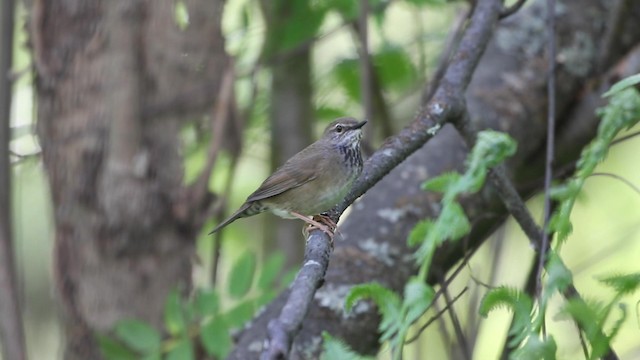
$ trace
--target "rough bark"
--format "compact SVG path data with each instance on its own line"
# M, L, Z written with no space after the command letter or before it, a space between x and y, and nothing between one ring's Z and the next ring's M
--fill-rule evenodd
M185 116L201 114L212 107L227 60L220 28L222 1L188 0L189 24L183 31L174 22L174 2L153 0L91 1L37 1L31 7L31 43L35 60L38 103L38 132L53 199L55 227L55 277L58 299L62 308L66 342L65 359L100 359L94 335L111 328L117 320L133 316L160 327L164 301L169 290L189 288L195 235L202 225L202 209L211 198L189 199L182 184L182 159L179 150L179 128Z
M276 1L266 0L261 2L266 25L266 43L263 54L264 58L268 59L268 67L271 73L269 116L271 127L271 155L270 162L272 171L312 142L313 107L312 100L311 51L310 47L305 47L293 52L287 52L281 43L284 26L296 14L291 14L292 7L287 5L285 1ZM301 239L301 224L297 221L285 220L269 215L267 236L263 245L268 251L279 249L286 254L285 269L299 266L304 250L304 243ZM299 2L298 7L309 6L303 2ZM281 56L272 57L281 52L286 52Z
M315 301L291 349L291 358L315 358L320 351L322 330L347 341L354 349L364 353L375 353L377 349L379 319L374 308L365 304L349 317L342 312L344 297L351 285L372 281L377 281L397 291L401 290L408 277L415 271L412 250L406 247L406 237L418 220L434 216L438 210L438 198L434 194L420 191L419 186L423 181L444 171L460 170L467 153L467 144L452 127L446 126L439 134L389 174L356 203L340 230L342 238L338 239L324 285L316 294ZM543 168L537 164L543 164L546 109L546 63L544 59L544 1L537 1L534 5L503 21L490 44L467 92L467 103L471 116L471 125L476 129L492 128L507 132L519 142L519 152L507 163L507 169L525 197L540 187ZM558 149L564 153L558 166L575 161L579 148L593 136L597 122L595 116L574 116L585 92L585 86L590 80L610 83L617 79L601 78L597 70L603 52L609 53L604 69L621 59L622 55L640 40L640 28L633 25L640 21L640 5L633 3L624 13L617 41L607 41L612 0L567 0L556 10L559 57L557 100L559 138L565 142ZM447 244L435 255L432 274L445 273L467 253L476 249L505 218L507 214L496 193L488 186L479 195L463 198L463 205L474 226L469 238L456 244ZM277 317L286 297L285 292L244 330L230 359L250 359L258 357L269 320Z

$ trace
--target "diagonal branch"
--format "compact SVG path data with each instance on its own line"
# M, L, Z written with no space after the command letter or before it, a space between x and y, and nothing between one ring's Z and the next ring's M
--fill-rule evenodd
M498 19L501 0L481 0L477 5L457 51L452 60L432 100L419 112L414 121L397 135L391 138L366 161L361 177L356 182L352 191L341 204L331 210L332 220L337 221L346 208L410 155L435 135L442 125L451 121L464 112L464 96L466 88L485 48L490 39ZM271 359L286 358L294 338L302 323L317 287L322 281L328 265L328 255L331 251L328 237L323 231L312 231L308 239L304 265L298 274L291 288L291 293L278 318L271 321L268 328L270 342L261 359Z

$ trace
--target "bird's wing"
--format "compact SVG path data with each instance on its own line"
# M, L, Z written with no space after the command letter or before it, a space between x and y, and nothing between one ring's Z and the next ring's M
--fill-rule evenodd
M247 198L247 202L257 201L281 194L291 189L296 188L317 178L318 174L316 169L319 163L323 158L322 154L315 155L313 151L309 152L305 148L302 152L297 154L265 180L257 190ZM304 158L304 166L299 166L300 161L296 161L300 157Z

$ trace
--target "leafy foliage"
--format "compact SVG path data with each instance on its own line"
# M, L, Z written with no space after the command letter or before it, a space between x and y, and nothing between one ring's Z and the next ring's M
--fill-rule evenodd
M251 253L244 253L232 266L227 294L232 301L230 306L222 307L222 295L218 289L197 289L191 299L183 300L177 291L173 291L167 296L164 314L164 325L168 334L163 338L155 328L144 322L133 319L124 319L117 323L111 335L98 335L98 342L103 356L108 360L134 359L157 360L163 359L184 360L194 359L194 345L199 342L208 355L223 359L232 348L231 329L242 326L253 316L257 309L273 298L286 282L276 283L284 264L284 257L280 254L275 254L266 260L261 270L261 274L254 289L254 281L256 269L255 256ZM254 297L249 296L252 292L257 293Z
M420 265L420 271L422 278L426 277L426 272L430 265L432 255L436 248L446 240L458 240L470 231L470 223L461 206L456 202L456 198L463 193L474 193L480 190L485 180L488 169L498 164L516 152L516 142L506 134L490 130L486 130L479 133L475 144L466 162L466 170L464 174L446 173L422 184L424 189L443 193L441 214L429 225L423 225L413 231L409 238L410 245L420 244L416 257Z
M464 174L446 173L425 183L423 189L443 193L441 213L435 220L426 220L419 223L410 234L408 241L411 246L419 245L416 257L420 270L418 275L409 279L405 286L402 300L391 290L377 283L359 285L352 288L345 301L345 309L349 312L357 300L368 299L373 300L382 316L380 325L381 341L390 341L395 360L401 358L402 349L408 330L427 310L432 305L436 292L425 282L433 254L438 246L446 241L459 239L470 231L471 226L460 204L456 202L457 196L466 193L477 192L482 186L489 168L496 165L515 152L516 146L514 141L505 134L493 131L479 132L477 141L467 161L467 170Z
M499 308L504 307L508 308L513 312L514 316L513 324L509 334L514 337L510 345L512 346L521 342L530 331L531 325L530 319L533 309L533 301L530 296L518 289L502 286L490 290L484 296L480 305L479 312L482 317L487 317L490 312Z
M551 296L558 292L564 292L572 283L572 273L564 264L558 253L558 248L571 232L570 213L587 177L592 174L596 165L606 157L609 146L619 131L634 125L640 120L640 94L630 86L640 83L640 77L634 76L617 83L605 96L611 97L609 105L598 111L602 119L597 136L582 152L575 175L564 184L553 188L552 196L560 202L558 208L551 219L549 231L558 233L558 246L547 253L546 274L541 293L534 303L529 296L516 289L501 287L489 291L483 299L480 312L484 316L497 307L506 306L514 312L514 318L511 332L514 338L510 346L519 345L510 357L517 359L554 359L557 347L553 337L540 335ZM560 315L570 318L579 325L591 349L589 359L598 359L608 352L611 341L617 334L627 316L626 305L619 303L623 296L631 294L640 287L640 273L605 276L599 280L614 290L614 296L606 303L598 301L586 301L573 295L563 306ZM620 310L620 315L614 322L608 334L603 330L616 304ZM441 187L449 187L450 184L435 184Z
M601 162L606 156L611 143L619 132L635 125L640 121L640 93L635 89L631 87L639 81L637 75L623 80L614 85L610 91L606 93L604 97L610 97L609 104L598 111L601 120L596 138L584 148L577 164L575 175L566 183L555 188L552 193L554 199L559 200L559 206L550 219L549 231L558 233L559 245L564 242L573 229L570 219L570 214L577 198L588 176L592 174L597 164Z
M363 356L350 349L346 344L338 339L333 338L329 333L323 331L324 350L320 358L322 360L373 360L373 357L369 357Z

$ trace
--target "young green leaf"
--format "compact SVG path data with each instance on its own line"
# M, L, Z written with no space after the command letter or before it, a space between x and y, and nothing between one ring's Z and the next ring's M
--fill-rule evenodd
M622 295L628 295L633 293L639 289L640 285L640 273L631 273L633 274L615 275L606 277L599 279L599 281L615 290L617 294Z
M280 274L284 266L285 258L284 254L281 252L276 252L269 257L265 262L261 270L259 279L257 284L259 289L266 291L273 288L274 283L277 278Z
M567 314L579 324L587 340L591 346L592 351L590 359L595 359L599 358L606 353L609 348L609 338L602 332L601 327L604 322L604 315L606 311L605 307L601 302L595 301L584 301L581 299L572 299L567 301L561 311L561 313Z
M161 337L158 331L146 323L136 320L122 320L117 323L115 330L115 334L130 348L141 353L150 353L160 349Z
M547 274L547 278L544 287L544 297L547 298L556 292L562 292L573 282L572 273L565 265L559 255L554 251L549 251L547 264L545 268Z
M634 125L640 121L640 94L635 88L627 87L613 92L606 107L597 110L601 119L597 135L593 141L583 149L574 175L565 185L567 190L557 209L552 216L549 226L549 231L557 233L560 246L564 242L570 233L572 228L570 220L570 215L577 197L581 190L587 178L594 172L595 168L606 156L611 143L619 132Z
M460 181L461 175L456 172L447 172L435 177L430 179L426 181L422 184L422 189L424 190L437 192L444 193L448 191L452 184L454 184Z
M487 317L489 312L501 307L506 307L512 311L514 315L512 329L511 333L514 337L510 343L513 346L517 345L529 335L532 325L530 320L533 308L533 301L527 294L518 289L502 286L490 290L485 294L480 304L479 312L482 317Z
M603 94L603 97L609 97L614 95L630 87L635 85L640 84L640 74L635 74L619 81L611 87L608 91Z
M171 291L167 298L165 305L164 317L165 325L166 329L171 335L176 336L184 332L186 328L186 322L182 311L182 307L180 299L178 292L174 290L175 291Z
M202 317L207 316L212 316L217 314L219 309L219 299L217 293L212 289L198 289L195 294L194 301L194 307L196 314Z
M382 316L382 320L379 327L383 334L380 341L384 341L388 339L399 330L401 318L401 302L399 296L389 289L377 283L370 283L353 286L345 300L345 311L349 312L353 307L357 301L365 299L371 299L377 306L379 311Z
M353 350L349 348L349 346L340 340L334 338L328 333L325 330L322 334L323 338L323 351L320 357L321 360L374 360L375 358L371 357L363 356L359 354Z
M222 318L216 317L204 325L200 335L201 341L208 355L212 355L219 359L222 359L226 357L232 346L232 341L230 337L230 330L227 326Z
M413 84L417 76L417 71L408 53L403 48L387 45L373 56L373 62L376 74L384 89L394 89L401 90L405 89Z
M358 68L359 66L358 60L354 59L343 59L334 66L332 72L332 76L340 87L342 87L346 94L352 101L356 102L360 101L360 84Z
M403 308L406 313L406 316L404 322L407 327L414 323L431 305L435 296L435 292L432 287L428 286L423 280L417 277L413 277L406 283L404 291Z
M195 360L194 352L193 350L193 346L189 338L185 338L180 340L168 353L165 360Z
M106 360L135 360L139 358L134 352L124 345L114 340L109 337L102 335L98 335L97 339L100 351Z
M255 302L253 299L249 299L242 302L238 304L224 314L224 319L229 328L237 328L242 326L253 317L254 313L256 310Z
M420 244L427 238L427 234L432 230L434 223L430 220L424 220L419 222L414 227L411 232L408 239L408 246L415 246Z
M510 359L527 360L555 360L556 358L557 346L553 337L549 335L543 340L535 336L530 336L522 347L518 348L510 357Z
M254 253L246 251L233 265L229 278L229 286L228 291L231 296L237 299L241 298L247 294L251 287L255 271L256 262Z

